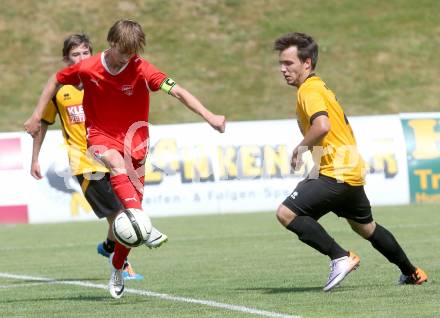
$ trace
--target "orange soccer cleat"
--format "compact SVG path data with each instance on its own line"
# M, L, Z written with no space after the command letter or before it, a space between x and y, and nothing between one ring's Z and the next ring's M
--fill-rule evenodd
M415 272L409 276L402 274L399 279L399 284L402 285L408 284L413 285L420 285L428 281L428 277L426 273L420 268L416 268Z

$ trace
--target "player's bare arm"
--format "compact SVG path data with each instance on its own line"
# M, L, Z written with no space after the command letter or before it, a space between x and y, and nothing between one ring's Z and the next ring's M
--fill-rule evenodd
M314 146L319 145L330 130L330 123L329 118L325 115L321 115L314 119L310 128L305 134L303 139L293 151L291 161L291 165L294 170L298 170L301 165L301 156L305 149L309 149Z
M300 124L299 120L297 120L297 125L303 137L304 137L305 133L304 129L303 128Z
M41 122L41 129L34 135L32 153L32 157L30 174L36 179L42 179L42 177L38 157L39 159L39 155L47 130L48 126L45 122Z
M41 119L45 109L50 100L51 100L58 90L61 84L57 82L55 73L49 79L40 96L39 100L35 109L32 115L28 118L24 124L25 131L35 137L36 133L40 130L41 124Z
M179 85L175 84L172 88L169 93L176 98L188 108L194 112L198 114L203 118L215 129L221 133L225 132L226 116L214 114L207 109L199 100L185 89Z

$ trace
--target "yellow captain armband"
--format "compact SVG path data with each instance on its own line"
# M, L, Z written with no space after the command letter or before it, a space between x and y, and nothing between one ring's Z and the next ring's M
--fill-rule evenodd
M176 82L170 78L167 78L161 83L160 88L161 90L169 94L170 94L171 89L176 85Z

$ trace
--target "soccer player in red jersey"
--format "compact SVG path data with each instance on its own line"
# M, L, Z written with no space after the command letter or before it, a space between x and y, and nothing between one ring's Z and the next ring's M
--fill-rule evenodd
M143 195L145 157L148 151L148 121L150 92L162 90L176 98L188 108L198 114L220 133L224 132L226 120L224 116L213 114L194 96L138 54L142 51L145 44L145 35L140 25L134 20L119 20L110 28L107 38L110 47L105 51L97 54L79 63L63 69L50 77L43 91L33 114L25 123L25 130L33 136L39 131L41 118L46 105L54 95L59 85L84 86L83 105L86 119L88 150L109 169L111 175L110 180L114 191L124 207L142 209L141 203ZM119 298L123 295L124 287L122 268L130 250L117 242L111 261L113 267L109 287L112 297Z
M42 117L41 128L33 141L33 145L31 169L31 175L38 180L42 178L39 161L39 154L49 125L55 124L57 114L58 114L68 155L71 173L80 185L85 198L98 218L106 218L109 224L106 240L97 245L97 252L103 256L108 258L114 249L116 239L111 228L114 219L123 207L111 187L108 169L87 157L87 146L85 120L82 104L84 92L82 88L78 88L71 85L63 85L57 92L47 107ZM87 34L74 34L67 37L64 41L62 52L64 62L68 66L78 63L92 55L92 46ZM167 235L154 228L145 245L150 248L158 248L167 241ZM142 275L135 273L128 260L124 266L124 279L143 279ZM89 177L93 174L93 178Z

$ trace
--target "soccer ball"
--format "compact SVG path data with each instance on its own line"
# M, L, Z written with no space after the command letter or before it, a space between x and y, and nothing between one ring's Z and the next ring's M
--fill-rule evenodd
M152 224L150 219L146 212L139 209L132 208L128 208L123 210L115 219L112 225L112 229L115 236L118 242L129 248L139 246L143 244L149 237L152 230Z

